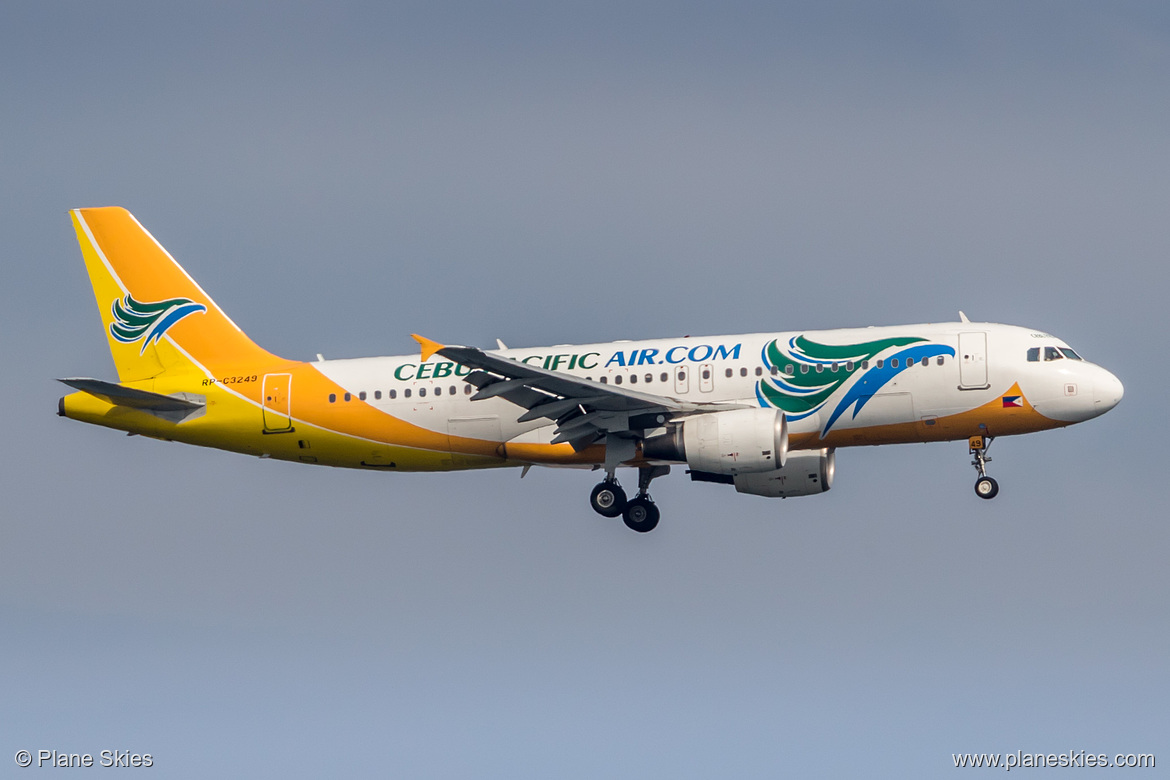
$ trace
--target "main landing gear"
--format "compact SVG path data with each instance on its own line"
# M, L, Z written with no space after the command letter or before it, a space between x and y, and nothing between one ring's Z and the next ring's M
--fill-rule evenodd
M974 436L969 438L969 449L973 457L971 464L975 467L979 475L974 487L976 494L982 499L992 499L999 493L999 487L997 481L986 474L986 466L991 460L986 454L993 440L991 436Z
M660 512L648 493L650 482L655 478L669 473L670 466L656 466L639 468L639 491L633 499L627 500L625 492L611 472L604 480L593 488L590 497L590 503L594 511L606 517L616 517L621 514L627 527L639 533L645 533L655 529L660 519Z

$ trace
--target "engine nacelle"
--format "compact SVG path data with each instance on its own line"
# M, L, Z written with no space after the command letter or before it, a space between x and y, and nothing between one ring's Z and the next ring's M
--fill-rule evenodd
M775 471L786 463L788 443L787 421L783 412L775 409L739 409L697 415L687 418L670 434L643 441L643 453L646 458L683 461L694 471L723 475L733 475Z
M831 487L835 472L835 449L822 449L814 451L800 451L789 454L785 465L780 469L764 473L739 474L734 477L733 483L737 492L770 497L792 497L818 494L828 491Z

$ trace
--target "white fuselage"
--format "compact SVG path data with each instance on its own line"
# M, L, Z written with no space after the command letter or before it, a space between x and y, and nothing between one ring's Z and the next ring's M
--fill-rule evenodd
M770 343L788 344L799 336L827 346L870 343L884 339L914 338L936 347L927 357L902 366L867 398L855 416L856 403L830 419L857 376L845 380L845 360L805 360L828 388L841 375L840 387L812 413L789 413L789 430L797 448L961 438L981 432L932 425L996 402L1018 386L1019 393L1037 414L1025 424L989 430L993 436L1062 426L1099 416L1117 404L1122 394L1121 384L1109 371L1087 361L1068 358L1028 361L1028 349L1050 347L1069 348L1063 341L1043 332L998 323L950 323L634 341L500 350L494 354L582 378L692 402L731 402L754 406L769 405L760 383L786 380L782 367L777 375L765 350ZM471 387L462 381L463 368L437 358L425 363L415 356L320 361L312 365L352 395L399 419L436 431L447 431L452 421L462 421L498 441L549 442L554 427L546 420L517 423L521 409L500 397L471 402ZM890 429L901 425L892 438L871 433ZM909 436L904 426L915 425Z

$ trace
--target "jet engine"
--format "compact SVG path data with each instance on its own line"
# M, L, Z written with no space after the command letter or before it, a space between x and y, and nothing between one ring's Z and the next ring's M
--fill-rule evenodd
M788 454L785 465L778 470L762 473L737 474L732 480L737 492L770 497L792 497L818 494L828 491L831 487L835 472L835 449L828 448L814 451L800 451Z
M774 471L785 465L788 445L787 422L783 412L775 409L737 409L696 415L686 418L668 434L646 439L643 443L643 456L650 459L684 461L694 471L722 475L740 475Z

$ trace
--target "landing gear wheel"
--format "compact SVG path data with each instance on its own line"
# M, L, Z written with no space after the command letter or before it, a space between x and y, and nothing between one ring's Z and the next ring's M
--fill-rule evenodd
M980 498L987 499L992 499L998 494L999 488L997 481L993 478L986 476L982 476L975 482L975 492Z
M616 481L607 480L596 485L593 489L590 496L590 503L595 512L603 516L612 518L621 515L627 506L627 501L625 492Z
M973 458L971 465L975 467L978 475L974 488L976 495L983 499L992 499L998 494L999 488L995 479L986 475L986 464L992 460L986 454L993 439L989 436L977 435L969 438L969 450Z
M659 510L648 497L638 496L627 503L623 515L624 522L631 529L640 533L644 533L654 530L658 524L660 516Z

